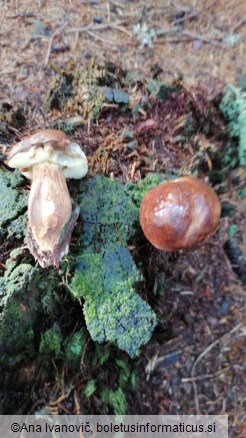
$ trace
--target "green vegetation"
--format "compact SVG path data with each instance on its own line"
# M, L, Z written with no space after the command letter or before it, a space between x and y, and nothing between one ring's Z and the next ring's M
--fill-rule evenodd
M80 192L76 200L80 213L83 228L73 254L69 256L61 264L59 271L42 269L37 266L32 266L26 258L26 252L21 248L14 249L6 261L6 270L0 281L0 363L2 368L11 369L17 377L19 366L31 363L41 366L43 372L36 377L41 380L53 373L57 379L56 361L65 365L68 373L73 373L82 367L90 372L84 382L81 391L81 405L85 406L94 395L100 401L102 411L117 414L124 414L126 410L125 388L132 390L134 378L127 365L127 361L115 347L127 352L132 358L139 355L141 346L147 343L158 320L150 307L138 294L141 290L142 277L127 247L128 240L133 239L138 229L138 210L143 194L161 180L157 175L151 175L136 186L132 184L124 185L104 177L97 176L81 183ZM13 195L14 201L5 205L11 210L3 217L4 233L9 237L22 238L25 233L27 198L14 188L24 182L17 172L5 173L1 172L1 176L6 188L8 197ZM106 384L102 373L98 375L100 369L110 368L113 364L114 380L111 385ZM88 330L92 339L99 343L90 342L87 348ZM80 306L82 306L87 327L83 326L84 322ZM67 297L66 286L73 293ZM68 284L66 278L70 279Z
M70 285L70 290L76 298L85 300L83 307L87 327L93 340L101 343L109 340L134 358L139 354L141 345L147 343L156 324L156 316L147 303L143 301L135 291L134 286L142 280L130 253L125 247L128 239L134 234L139 212L132 199L132 194L129 189L116 182L106 178L97 176L82 184L81 195L77 201L79 205L84 227L80 242L80 253L77 258L75 274Z
M6 234L6 228L10 227L9 230L9 235L15 235L15 237L24 236L26 226L25 219L22 219L22 213L26 210L27 206L27 194L22 191L15 190L16 187L23 185L24 180L21 176L20 172L17 171L13 172L5 172L0 169L0 189L1 197L0 220L0 238Z
M81 183L79 196L76 201L80 207L80 212L83 223L83 230L80 241L81 249L89 248L90 251L97 251L109 244L125 245L127 241L134 235L138 218L138 210L128 193L126 187L117 182L101 176L97 176Z
M65 356L68 363L73 366L78 365L81 356L85 345L88 334L86 329L84 328L83 328L79 331L74 333L69 337L68 338L66 342L66 347Z
M246 166L246 93L241 89L234 86L227 86L225 94L220 105L220 109L226 119L227 123L227 130L229 137L229 143L227 147L225 158L226 164L228 164L231 168L235 166L238 160L240 166ZM239 139L239 144L236 148L237 153L235 156L235 151L232 143L234 139Z
M92 254L86 251L78 259L75 275L71 284L71 290L75 296L79 298L83 297L85 301L83 308L87 327L93 340L100 342L108 340L117 344L119 348L127 352L132 357L138 355L140 346L148 342L151 333L156 323L156 318L154 313L150 308L136 293L133 286L136 282L140 280L140 276L129 252L126 248L118 246L113 247L107 247L102 251L96 254Z
M118 389L114 390L104 389L101 395L101 397L102 401L112 409L113 409L114 415L125 415L126 413L126 400L125 395L122 389L119 387Z
M61 353L62 335L59 329L59 326L54 325L51 329L48 329L43 335L42 333L40 344L40 353L45 355L49 355L57 357L58 357L62 354Z
M127 192L134 202L139 209L141 202L141 201L145 193L156 186L164 180L163 176L153 173L149 173L146 177L137 184L131 183L127 184L126 186Z
M29 285L32 280L34 272L34 268L30 265L25 263L15 266L16 262L14 258L16 255L16 250L14 255L12 252L13 260L9 260L4 277L0 278L0 306L1 310L0 321L0 363L6 362L12 364L21 360L21 355L33 354L34 346L34 334L33 327L37 320L38 298L35 289L26 294Z

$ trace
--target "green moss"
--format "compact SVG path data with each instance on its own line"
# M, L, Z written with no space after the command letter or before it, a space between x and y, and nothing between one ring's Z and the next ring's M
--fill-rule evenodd
M81 184L81 195L76 199L80 207L80 212L83 222L83 230L81 238L81 245L92 250L100 250L107 242L114 243L125 245L126 241L133 235L135 230L134 226L138 218L138 211L127 191L125 187L117 182L101 176L97 176Z
M92 380L89 380L85 387L83 391L83 395L87 398L91 397L96 390L96 381L94 379L90 379Z
M110 358L110 348L109 344L102 346L99 344L95 344L95 351L92 359L91 364L92 367L101 366L105 364Z
M9 300L12 295L18 295L19 292L27 288L31 278L34 271L33 267L31 265L23 263L13 269L17 261L13 259L8 262L8 268L5 273L0 290L0 298L2 295L1 304L3 307Z
M177 87L173 87L165 85L163 82L157 80L151 79L147 82L147 89L151 95L158 98L159 99L163 100L167 100L169 96L169 94L174 92L177 91Z
M125 395L121 388L119 388L114 391L107 389L103 390L101 394L101 400L107 405L111 408L112 408L115 415L125 415L126 413L126 400Z
M154 313L148 305L136 293L134 289L134 284L141 279L140 275L129 252L126 248L119 246L109 246L97 254L92 254L86 251L78 257L75 275L71 284L71 290L76 297L85 298L84 309L83 307L87 327L93 340L101 343L109 340L133 357L139 354L141 346L148 342L156 322L156 318Z
M119 73L119 69L117 67L117 75L115 68L111 62L99 64L93 62L91 65L85 66L80 70L75 70L74 66L68 65L66 70L60 70L56 67L55 70L58 75L56 82L52 87L43 106L43 111L48 111L53 108L57 108L65 113L73 108L78 113L90 118L97 118L105 107L105 102L112 101L116 103L127 105L129 100L127 92L121 89L123 72L121 72L119 82L117 77Z
M109 340L132 357L139 355L141 345L147 343L156 324L156 316L147 303L142 300L135 290L135 285L142 280L141 276L129 252L125 247L128 241L136 231L138 220L138 211L137 204L145 191L157 184L161 178L155 175L149 177L142 182L142 187L137 189L133 186L124 186L100 175L81 184L81 195L76 199L80 207L80 212L83 223L83 230L80 242L80 252L76 262L76 271L70 286L70 290L76 298L85 300L83 308L87 327L93 340L101 343Z
M29 289L34 275L34 267L24 263L16 266L18 254L16 250L12 252L12 258L7 264L7 269L3 278L0 279L0 354L0 363L5 363L12 364L21 360L21 358L34 353L34 332L33 328L38 318L37 305L37 297L35 289Z
M83 327L81 330L75 333L67 340L66 351L66 359L70 364L75 365L77 364L81 356L86 342L87 334L87 330Z
M41 337L41 342L40 353L47 355L49 351L51 355L59 352L58 341L60 334L53 341L54 349L51 345L51 339L46 332L42 336L42 331L41 327L50 320L54 322L55 318L59 316L59 304L54 292L57 287L59 276L55 271L51 271L44 276L42 271L26 263L23 259L24 252L21 248L17 248L10 253L10 257L6 262L6 270L4 276L0 280L0 364L9 366L32 357L33 358L38 356L38 349L37 340ZM57 334L54 329L54 338Z
M243 199L246 198L246 187L244 187L240 192L238 196L239 199Z
M115 362L119 371L119 380L118 378L119 385L121 388L125 388L128 382L130 376L130 372L126 364L122 359L117 358L116 357Z
M25 237L26 233L28 220L27 213L17 217L17 218L12 221L11 222L8 226L8 233L7 237L10 238L18 239L22 239Z
M3 230L9 223L9 222L18 217L19 214L23 213L27 206L27 194L20 191L21 190L16 190L16 186L23 184L24 179L21 176L19 172L5 172L0 169L0 201L1 205L0 212L0 226Z
M62 339L62 335L58 327L54 324L55 325L51 328L45 331L41 338L39 349L41 354L48 355L53 355L58 358L61 354Z
M228 122L227 129L230 139L237 138L239 139L239 144L236 150L238 159L240 166L246 166L246 93L241 89L230 85L229 87L228 85L220 105L220 109ZM233 144L228 143L224 159L229 166L232 167L236 164L235 158L233 161L235 151L233 148Z
M88 252L84 252L77 260L77 272L74 277L71 286L72 291L73 295L77 298L88 298L95 293L103 289L103 279L101 273L101 268L102 256L100 252L95 254Z
M164 179L162 175L151 173L148 174L148 175L137 184L131 183L127 184L126 187L127 192L139 209L141 202L141 201L146 192L158 185Z

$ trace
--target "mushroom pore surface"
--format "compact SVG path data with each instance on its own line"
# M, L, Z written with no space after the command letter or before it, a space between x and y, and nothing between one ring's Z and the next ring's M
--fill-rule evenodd
M217 228L221 210L220 202L214 190L201 180L194 177L183 177L160 184L146 193L142 200L140 208L140 224L145 236L157 249L169 251L179 250L191 247L204 241L215 232Z

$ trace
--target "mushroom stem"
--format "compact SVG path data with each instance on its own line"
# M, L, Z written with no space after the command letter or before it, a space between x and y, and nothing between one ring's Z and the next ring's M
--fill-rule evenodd
M71 200L64 175L60 167L51 163L44 162L39 164L35 164L33 167L32 181L28 205L28 213L29 223L33 237L36 242L38 247L41 252L53 251L59 239L63 228L70 218L72 210Z

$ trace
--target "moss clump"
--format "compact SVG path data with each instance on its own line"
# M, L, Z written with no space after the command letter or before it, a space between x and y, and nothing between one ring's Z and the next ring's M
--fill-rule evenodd
M38 356L38 339L46 339L42 333L42 327L47 327L47 323L53 327L55 319L59 316L59 304L54 292L57 286L59 276L53 271L43 276L43 272L25 262L23 258L23 251L20 247L10 252L10 256L6 263L6 270L4 275L0 280L0 361L1 365L10 367L25 360ZM44 340L41 350L44 354ZM56 347L55 352L59 351Z
M37 295L35 289L28 290L32 281L34 273L34 268L30 265L25 263L15 266L16 260L13 258L7 265L7 269L3 278L0 279L0 363L3 364L5 363L12 364L21 360L23 356L34 353L34 332L33 327L37 321L38 313Z
M138 210L133 199L135 192L123 185L104 177L98 176L82 184L81 185L81 195L76 199L80 207L80 213L83 223L83 231L80 240L80 253L77 258L75 275L70 285L70 290L76 298L85 300L83 308L87 327L93 340L100 343L109 340L132 357L139 355L141 345L147 343L156 324L156 316L147 303L143 301L135 291L135 284L141 280L141 276L129 252L125 247L129 239L135 234L138 217ZM155 178L155 183L159 179Z
M121 388L119 386L119 388L113 391L108 389L103 390L101 396L101 400L112 409L115 415L125 415L126 413L126 400L125 395Z
M43 110L48 111L54 107L65 112L74 110L85 118L94 118L98 117L104 108L106 102L111 102L127 106L129 98L127 91L122 89L122 80L125 73L111 63L103 63L99 64L94 62L90 65L86 66L81 70L76 70L74 64L69 63L65 69L61 70L53 66L53 68L58 75L56 80L49 91L45 102L43 106Z
M89 380L85 387L83 391L83 395L87 398L91 397L94 393L96 390L96 381L94 379L90 379L92 380Z
M234 138L239 139L239 145L237 148L237 158L240 166L246 166L246 92L245 92L239 88L232 86L227 86L225 93L220 105L220 109L222 112L228 123L227 128L230 140L225 156L226 164L228 164L232 167L237 164L235 157L233 160L234 154L233 146L231 142Z
M92 250L99 250L109 243L114 244L120 244L125 245L127 240L131 238L135 231L135 224L138 219L138 211L127 191L126 187L116 182L101 176L97 176L81 184L81 194L77 200L80 207L80 213L83 223L83 231L80 242L83 248L89 248Z
M75 275L71 284L71 290L76 297L85 299L84 308L83 307L87 327L93 340L101 342L108 340L118 345L119 348L125 351L132 357L138 356L141 345L148 342L156 322L156 318L154 313L148 305L136 293L134 289L134 285L141 277L128 250L120 246L108 246L96 254L86 251L78 257L76 271Z
M77 365L79 361L81 356L86 342L87 334L87 330L83 327L81 330L73 334L72 335L67 341L66 350L66 358L67 362L71 365Z
M60 331L58 326L54 323L53 327L45 331L42 335L39 348L41 354L48 355L48 356L52 355L58 358L61 354L62 340L62 335Z
M154 174L150 173L142 180L137 184L130 183L126 185L127 192L131 197L134 202L137 206L139 208L143 197L145 193L156 186L163 181L163 176L162 176L158 174Z
M23 180L24 181L19 172L5 172L0 169L0 202L1 206L0 211L0 226L3 235L5 234L4 229L8 228L9 222L18 217L26 209L27 205L27 195L15 189L17 186L23 184ZM9 224L11 225L13 229L13 225ZM25 225L22 226L25 228ZM21 232L19 229L19 233Z
M19 216L11 222L8 226L8 233L7 237L11 239L11 238L18 239L22 239L25 237L27 228L28 220L28 218L27 213L26 213Z

